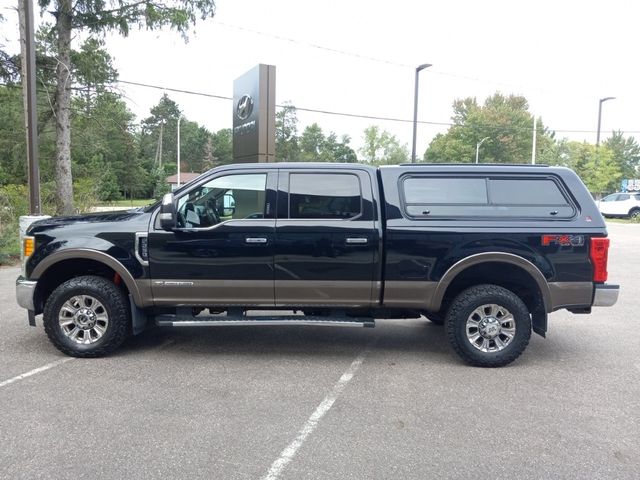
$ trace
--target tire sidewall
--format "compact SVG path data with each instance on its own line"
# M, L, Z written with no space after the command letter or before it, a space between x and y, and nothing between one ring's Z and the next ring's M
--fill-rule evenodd
M454 301L447 317L447 329L450 339L454 336L455 342L454 347L463 358L473 365L487 367L497 367L506 365L516 359L528 345L531 333L531 321L528 309L522 300L509 290L493 285L483 285L477 287L473 287L461 293ZM483 352L473 346L467 337L466 328L466 322L473 311L480 306L487 304L495 304L506 308L514 317L516 328L515 336L504 349L496 352ZM460 301L465 295L470 298L463 307L458 306ZM489 290L484 293L480 293L481 289Z

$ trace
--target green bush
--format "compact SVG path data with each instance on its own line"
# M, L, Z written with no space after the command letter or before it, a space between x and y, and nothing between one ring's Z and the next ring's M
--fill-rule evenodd
M29 192L26 185L9 184L4 186L0 186L0 264L8 264L13 263L20 257L19 228L19 216L29 215ZM80 178L74 184L74 204L77 212L89 212L98 202L98 188L95 181L90 178ZM55 184L51 182L41 183L41 195L42 213L46 215L55 215Z
M13 263L20 255L19 232L19 224L18 222L19 216L28 214L28 192L26 186L20 185L7 185L0 188L0 264Z
M74 206L77 212L82 213L90 212L99 202L99 196L98 187L92 178L82 178L74 182Z

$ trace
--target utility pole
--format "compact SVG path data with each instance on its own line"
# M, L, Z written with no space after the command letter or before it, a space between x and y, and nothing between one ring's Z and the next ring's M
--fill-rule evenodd
M536 161L537 136L537 123L535 115L533 118L533 130L532 151L532 158L531 163L535 165Z
M30 215L41 215L40 180L38 153L37 114L36 91L35 50L33 4L31 0L19 0L19 8L22 66L21 76L23 91L23 101L25 116L26 136L28 171L29 199Z
M180 125L182 117L183 116L179 116L177 122L177 187L180 187L181 183L181 179L180 150L181 150L180 143Z

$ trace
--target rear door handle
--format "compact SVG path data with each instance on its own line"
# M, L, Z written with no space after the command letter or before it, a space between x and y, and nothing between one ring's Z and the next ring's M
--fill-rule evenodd
M365 237L350 237L346 238L346 243L349 244L360 244L358 245L367 244L369 240Z
M267 242L267 238L263 237L246 237L245 239L245 243L252 244L266 244Z

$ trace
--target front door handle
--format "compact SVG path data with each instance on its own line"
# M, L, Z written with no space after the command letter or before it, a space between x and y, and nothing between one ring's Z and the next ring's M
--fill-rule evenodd
M350 237L346 238L346 243L349 244L357 244L361 245L366 244L368 243L368 239L365 237Z
M246 237L245 239L245 243L252 244L266 244L267 242L267 238L263 237Z

